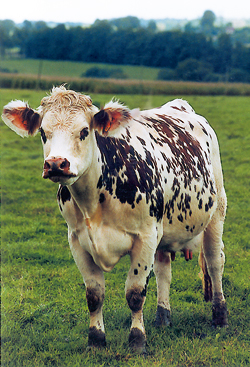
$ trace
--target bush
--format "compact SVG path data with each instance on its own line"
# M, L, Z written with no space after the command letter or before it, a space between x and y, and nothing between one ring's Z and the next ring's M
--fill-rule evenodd
M176 70L176 75L178 79L186 81L204 81L207 74L209 74L213 71L210 65L201 61L194 59L190 58L178 63Z
M17 74L18 72L18 70L14 69L16 70L11 70L7 68L4 68L0 67L0 72L3 73L13 73Z
M229 74L229 82L238 82L249 83L250 81L250 74L247 72L241 69L232 69L230 73Z
M168 69L161 69L158 73L157 79L160 80L175 80L176 78L176 74L175 70L167 68Z
M218 82L223 81L220 79L222 79L221 75L216 73L209 73L205 75L203 81L206 82Z
M106 68L93 67L89 69L86 72L81 75L81 77L103 78L109 78L122 79L126 79L127 77L127 76L123 71L122 69L116 68L114 69Z
M178 63L176 69L162 69L159 71L157 79L160 80L170 80L168 81L174 80L193 81L197 81L216 82L220 81L220 75L212 73L212 69L210 65L201 61L194 59L190 58Z

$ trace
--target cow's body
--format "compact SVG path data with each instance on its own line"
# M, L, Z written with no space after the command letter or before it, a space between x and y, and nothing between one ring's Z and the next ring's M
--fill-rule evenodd
M186 259L192 258L192 250L201 249L201 265L206 278L205 287L205 298L213 301L213 324L223 326L227 324L226 309L222 288L222 276L224 261L222 236L226 207L226 201L217 139L212 129L204 118L197 115L185 101L177 100L170 102L159 108L148 111L130 110L116 102L111 102L98 112L89 98L60 87L53 90L51 96L43 100L39 113L29 112L42 134L45 160L43 177L60 183L58 194L59 207L68 225L69 242L73 256L86 284L88 305L90 312L89 346L106 345L102 313L105 286L103 271L110 271L123 255L130 254L131 264L126 284L126 297L133 316L129 340L131 347L141 353L144 349L146 340L142 314L150 272L154 270L157 279L158 301L156 325L168 325L170 321L169 289L171 280L171 259L176 251L184 251ZM5 106L4 121L13 128L20 129L20 120L27 120L27 111L18 115L16 105ZM33 133L34 128L31 122L21 129Z

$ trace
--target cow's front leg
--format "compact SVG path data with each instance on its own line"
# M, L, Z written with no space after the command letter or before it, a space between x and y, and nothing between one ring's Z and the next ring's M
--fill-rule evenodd
M151 270L152 270L156 245L156 241L144 242L142 239L136 238L131 255L131 266L128 275L125 288L127 302L132 314L132 323L129 338L129 345L132 351L139 354L146 354L146 336L143 319L143 307L145 300Z
M85 283L87 288L86 293L87 302L90 314L90 322L88 340L88 347L92 348L93 347L106 347L105 329L104 331L103 315L102 310L104 298L104 283L96 280L86 280Z
M106 346L106 342L105 333L102 310L105 293L105 283L103 271L95 264L91 255L83 249L79 242L78 237L75 233L69 231L69 241L71 250L76 263L83 277L84 282L86 287L86 296L88 307L90 314L90 322L88 340L88 348L97 347L97 348Z
M162 250L157 250L156 255L155 253L154 272L156 277L157 287L157 307L155 323L155 327L168 326L171 324L170 313L170 308L169 295L171 279L171 258L170 253Z

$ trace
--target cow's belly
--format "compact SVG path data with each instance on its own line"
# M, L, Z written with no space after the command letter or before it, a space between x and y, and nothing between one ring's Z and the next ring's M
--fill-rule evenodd
M158 247L166 250L176 252L184 249L188 249L193 251L198 250L202 242L203 238L203 233L211 219L216 207L214 204L214 208L208 212L202 211L196 208L191 207L192 215L182 216L181 221L180 219L178 212L172 217L172 221L170 225L168 218L164 218L163 231L163 236Z
M195 180L191 183L191 188L188 186L184 188L180 178L178 182L179 186L176 185L174 193L173 187L168 187L167 193L173 191L173 196L168 196L165 199L165 203L163 221L163 235L158 248L164 248L169 251L179 251L185 249L194 250L199 247L202 240L203 233L216 210L217 204L217 200L216 193L211 188L215 186L212 171L206 179L212 185L206 188L203 179Z
M161 250L172 252L176 252L181 251L185 249L191 250L194 252L199 250L203 240L203 231L196 235L192 238L193 239L187 238L180 240L180 238L175 238L173 237L171 242L169 241L169 237L163 237L159 244L158 249L163 249Z

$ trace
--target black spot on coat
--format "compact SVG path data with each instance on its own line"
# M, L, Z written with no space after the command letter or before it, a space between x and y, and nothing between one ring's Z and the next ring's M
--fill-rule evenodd
M65 186L60 186L57 194L58 201L60 201L61 200L63 205L64 205L66 201L70 201L71 197L71 195L67 187Z
M105 201L105 195L102 193L101 193L99 198L99 202L102 203Z

